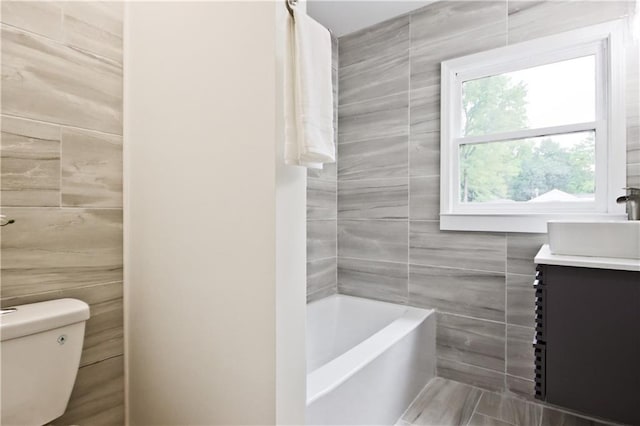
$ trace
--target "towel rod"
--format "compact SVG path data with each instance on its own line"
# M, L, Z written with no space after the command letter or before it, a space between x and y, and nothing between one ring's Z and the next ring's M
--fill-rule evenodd
M293 10L296 6L298 2L298 0L285 0L286 7L289 13L293 18L294 16L294 12ZM333 37L333 32L330 30L332 29L327 28L327 29L332 37Z
M293 17L294 15L293 9L296 7L298 0L285 0L286 4L286 6L291 16Z
M5 226L16 222L12 219L7 219L5 215L0 215L0 226L4 227Z

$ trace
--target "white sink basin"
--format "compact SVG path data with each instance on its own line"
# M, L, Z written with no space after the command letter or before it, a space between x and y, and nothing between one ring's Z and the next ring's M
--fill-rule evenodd
M640 221L599 221L585 222L549 221L548 226L549 247L552 254L582 256L617 258L640 259Z

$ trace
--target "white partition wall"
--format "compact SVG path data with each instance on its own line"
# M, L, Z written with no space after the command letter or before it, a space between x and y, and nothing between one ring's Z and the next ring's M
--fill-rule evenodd
M131 425L226 424L304 423L305 382L304 353L305 271L305 170L282 165L281 75L279 69L285 8L281 2L211 2L132 2L127 5L125 39L125 286L128 419Z

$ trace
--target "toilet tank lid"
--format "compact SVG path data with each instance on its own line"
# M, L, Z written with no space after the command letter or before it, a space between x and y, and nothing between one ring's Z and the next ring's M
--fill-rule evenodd
M3 313L0 317L0 340L3 341L37 333L73 324L79 322L85 321L90 317L89 306L84 302L76 299L67 298L3 308Z

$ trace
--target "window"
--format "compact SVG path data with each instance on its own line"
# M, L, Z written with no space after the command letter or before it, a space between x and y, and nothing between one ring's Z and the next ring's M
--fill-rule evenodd
M623 67L621 23L617 21L442 62L441 197L441 229L525 232L546 232L546 221L552 219L623 218L623 210L614 203L625 182L625 151Z

